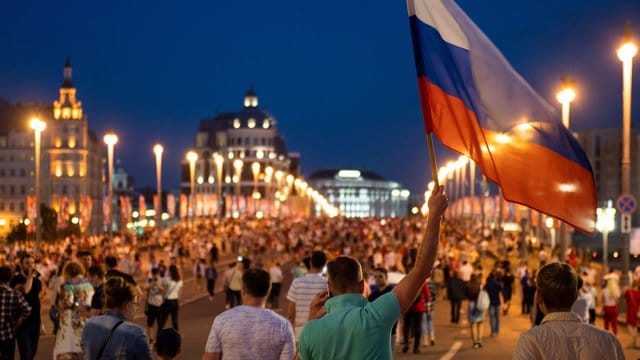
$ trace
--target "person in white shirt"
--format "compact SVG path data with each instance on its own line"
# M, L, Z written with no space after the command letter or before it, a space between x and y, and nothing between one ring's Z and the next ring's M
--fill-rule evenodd
M624 359L625 355L620 342L613 334L585 323L581 317L571 312L572 305L577 297L577 275L569 265L564 263L550 263L539 270L536 277L537 290L535 302L539 305L545 316L541 324L521 334L516 345L513 355L513 360L552 359L590 359L594 360L609 359Z
M589 322L589 316L590 318L589 310L589 306L592 301L592 296L590 292L584 287L583 279L578 276L578 295L576 299L571 308L571 311L581 317L584 322Z
M275 309L279 309L279 299L281 289L281 285L283 278L283 273L280 267L280 263L276 261L270 268L269 272L271 280L271 290L269 296L269 301L270 308Z
M465 260L459 270L459 276L460 278L465 284L469 282L473 273L474 270L472 265L468 263L469 262Z
M287 294L287 298L290 302L288 308L287 317L293 325L296 337L296 340L298 340L301 330L308 320L309 314L309 306L316 294L327 289L327 281L322 275L322 271L327 262L327 258L325 253L321 251L314 251L311 256L310 261L310 268L309 273L301 277L295 279L292 283Z
M242 305L230 309L217 316L213 322L202 359L206 360L235 359L290 360L295 358L295 341L292 327L289 321L271 310L265 309L266 302L270 286L269 273L262 269L254 268L244 271L242 278Z
M178 318L179 304L178 302L183 284L180 273L176 265L172 265L168 268L169 275L161 280L162 287L164 290L163 302L161 306L158 322L158 332L163 329L169 315L171 315L172 327L178 330Z

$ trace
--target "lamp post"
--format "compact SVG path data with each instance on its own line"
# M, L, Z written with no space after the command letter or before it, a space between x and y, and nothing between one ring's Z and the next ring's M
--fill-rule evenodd
M607 208L597 208L597 216L596 229L602 233L603 237L603 248L602 252L603 262L603 273L606 274L608 273L608 233L615 230L615 219L616 209L612 207L612 203L610 199L607 203Z
M113 237L113 200L113 168L114 146L118 141L117 135L113 132L109 132L104 135L103 141L107 145L108 157L108 195L110 219L108 226L109 226L108 231L110 241Z
M556 234L554 226L554 219L551 217L547 217L545 221L545 226L549 229L550 233L551 241L551 253L552 253L555 246L556 238Z
M272 166L267 166L265 169L265 185L266 183L265 195L267 210L267 215L271 216L271 188L271 182L274 170Z
M162 195L161 188L162 158L163 150L163 146L158 143L153 147L154 155L155 153L156 167L157 191L157 198L158 200L156 208L156 221L158 225L158 229L160 228L161 218L161 199L162 201L161 193Z
M623 144L621 165L621 194L630 194L630 135L631 113L632 68L632 61L638 50L631 35L630 25L627 23L623 43L617 50L617 54L623 65L623 90L622 94L623 100L623 129L622 133L623 137L622 144ZM629 243L630 239L628 231L621 234L623 263L622 276L622 286L629 284L628 274L629 270Z
M564 126L568 129L570 128L570 103L575 99L576 95L570 80L566 79L562 79L563 87L557 94L557 100L562 104L562 121ZM559 254L558 258L560 262L564 262L566 254L568 239L567 227L565 222L561 222L560 226L559 247Z
M257 188L258 176L260 172L260 168L261 166L259 162L253 162L251 166L252 173L253 177L254 185L252 196L254 200L254 213L257 213L258 205L258 192Z
M240 209L239 207L240 203L239 199L240 197L240 192L241 188L240 186L243 164L244 164L242 160L238 159L237 159L233 161L233 166L235 170L236 192L236 210L239 215Z
M37 255L40 253L41 231L40 190L40 162L41 134L46 127L46 123L36 117L33 117L30 122L30 127L34 130L35 170L35 195L36 213L35 217L36 241L35 254Z
M218 217L221 218L222 216L222 173L224 162L223 156L217 153L214 153L214 161L216 165L217 180L218 212Z
M195 167L198 156L195 151L188 151L185 158L189 161L190 177L190 191L188 203L188 207L189 219L191 219L191 224L193 224L193 216L195 212L194 206L195 196Z

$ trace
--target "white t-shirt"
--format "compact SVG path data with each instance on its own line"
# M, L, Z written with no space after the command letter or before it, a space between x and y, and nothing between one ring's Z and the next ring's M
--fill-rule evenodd
M295 341L290 321L270 310L251 306L245 306L241 305L228 310L217 316L214 321L205 348L205 352L221 353L223 359L252 360L258 359L271 360L286 360L293 359L295 355Z
M287 295L287 299L295 303L296 312L294 329L297 341L303 326L308 322L309 313L309 306L315 295L322 291L327 289L327 283L325 278L318 273L310 274L297 278L292 282Z
M269 269L270 277L272 283L281 283L283 279L283 274L281 268L276 266L274 266Z
M183 285L182 279L177 282L173 281L170 277L166 277L162 279L162 283L165 290L164 298L168 300L178 300L180 291Z

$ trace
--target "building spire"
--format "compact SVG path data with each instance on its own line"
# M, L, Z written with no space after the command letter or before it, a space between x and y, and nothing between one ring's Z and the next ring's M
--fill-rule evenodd
M73 88L72 79L72 69L70 59L67 57L64 68L64 81L62 87L65 88Z
M258 98L253 88L253 86L250 86L250 87L246 94L245 93L244 102L244 107L247 108L257 108L258 104Z

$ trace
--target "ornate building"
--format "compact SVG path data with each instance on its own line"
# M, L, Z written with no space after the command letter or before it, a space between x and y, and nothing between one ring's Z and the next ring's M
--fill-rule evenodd
M41 188L40 201L57 211L63 210L69 217L61 216L62 224L71 219L79 222L82 229L90 233L96 233L102 225L101 199L104 189L103 159L104 149L94 133L89 129L87 116L84 114L81 102L77 100L76 89L72 83L72 68L68 59L64 68L64 80L59 92L59 99L54 101L52 106L37 104L20 104L12 105L5 102L0 107L0 160L0 175L5 172L6 176L1 182L7 187L4 194L0 185L0 224L6 222L9 229L25 216L25 196L34 194L35 181L34 144L34 135L28 124L31 117L38 117L47 124L42 134L41 155ZM4 232L0 226L0 237ZM10 186L15 187L12 194ZM90 210L90 214L82 210ZM24 193L20 184L25 188Z
M275 187L265 183L266 169L272 168L271 180L276 183L275 174L279 172L298 175L299 171L299 154L287 152L283 136L278 133L276 118L267 111L258 107L258 98L254 90L249 90L244 97L244 108L238 112L221 113L212 118L202 120L196 134L194 150L198 156L195 162L195 174L194 179L195 194L216 194L218 190L218 182L221 182L221 195L234 195L239 192L243 196L265 197ZM191 194L191 178L189 161L184 159L182 163L182 193ZM216 156L221 165L221 172L217 173Z

